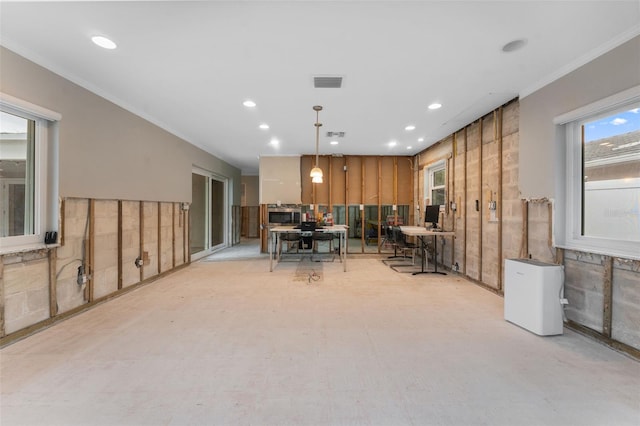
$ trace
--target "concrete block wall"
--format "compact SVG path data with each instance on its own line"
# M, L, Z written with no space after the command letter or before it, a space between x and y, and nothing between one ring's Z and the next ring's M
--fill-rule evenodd
M151 278L159 273L158 235L158 203L154 202L143 202L143 221L144 225L143 230L143 250L144 254L143 279Z
M60 245L24 252L0 256L0 344L42 327L59 318L63 318L96 302L189 262L186 233L188 214L180 208L181 203L78 199L68 198L61 203L61 216ZM78 284L78 267L84 263L88 278L87 282ZM147 252L148 262L140 269L134 264L137 258L143 256L143 252ZM141 205L144 213L141 218ZM141 235L144 240L141 248Z
M612 318L611 337L615 340L623 343L640 350L640 291L639 287L640 279L640 263L621 259L615 259L613 265L612 294Z
M43 250L34 252L3 256L4 269L3 273L4 297L4 333L11 333L48 318L49 314L49 265L47 252Z
M125 288L130 286L139 282L141 277L140 269L136 267L135 261L140 255L140 232L139 228L140 220L140 202L134 201L121 201L122 219L121 229L122 259L121 271L122 277L122 287Z
M598 255L573 251L566 251L564 255L565 275L565 282L564 293L569 302L565 309L566 318L596 331L603 331L603 307L604 269L602 256Z
M93 264L91 270L94 289L94 298L97 299L112 293L118 290L118 202L109 200L96 200L93 204L95 210L93 214L94 220L94 243Z
M82 264L83 254L83 243L85 250L88 246L90 213L90 199L74 199L70 198L63 201L63 220L61 232L62 244L56 251L57 255L56 290L57 314L65 313L86 303L87 299L86 290L86 285L77 285L78 267Z
M611 295L607 294L605 283L607 279L606 274L605 263L609 260L607 256L570 250L566 250L564 254L565 276L565 296L569 302L565 309L567 319L636 349L640 351L640 289L638 285L640 281L640 262L626 259L614 258L612 262L611 285ZM606 327L605 307L608 303L611 307L611 324ZM609 327L610 335L606 332Z
M530 257L548 263L563 263L565 267L565 296L569 302L565 312L568 323L591 330L603 339L634 355L640 347L640 262L595 254L554 248L551 235L552 205L548 199L523 199L519 186L519 102L514 101L460 130L417 156L418 164L417 181L421 182L424 167L434 161L445 157L447 149L451 154L448 200L458 203L458 211L449 213L449 219L456 235L452 264L458 263L460 273L500 293L503 287L505 259ZM488 200L499 200L497 192L500 185L499 149L497 135L502 137L502 204L493 219L488 210ZM502 227L501 254L499 247L499 223ZM480 212L476 211L476 199L479 203ZM478 170L482 163L482 177ZM605 262L612 266L607 269ZM445 266L451 266L447 260Z

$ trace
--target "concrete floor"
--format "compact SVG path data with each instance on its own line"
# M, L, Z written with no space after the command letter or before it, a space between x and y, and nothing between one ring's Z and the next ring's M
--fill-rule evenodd
M640 425L640 363L569 330L557 337L539 337L502 320L504 299L456 276L424 276L396 273L377 259L351 257L345 274L340 263L282 262L269 274L267 259L201 262L77 316L1 350L1 425L101 425L628 425ZM315 272L318 281L308 279Z

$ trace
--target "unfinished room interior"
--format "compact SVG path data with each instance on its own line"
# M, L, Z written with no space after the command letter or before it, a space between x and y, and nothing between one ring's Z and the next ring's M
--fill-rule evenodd
M262 1L200 1L0 2L0 424L9 425L640 425L640 4L639 0L549 1Z

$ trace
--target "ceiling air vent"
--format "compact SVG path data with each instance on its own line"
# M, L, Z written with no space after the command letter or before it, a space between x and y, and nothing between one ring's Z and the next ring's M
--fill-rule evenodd
M325 135L329 138L341 138L345 137L345 132L343 131L339 132L333 131L328 131Z
M314 79L314 88L341 88L342 84L342 77L330 76L315 76Z

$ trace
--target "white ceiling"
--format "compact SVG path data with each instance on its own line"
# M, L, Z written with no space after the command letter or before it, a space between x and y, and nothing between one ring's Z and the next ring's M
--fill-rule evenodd
M518 95L525 95L640 33L640 0L620 1L263 1L68 2L1 2L0 7L0 40L1 44L160 126L243 170L243 174L257 174L259 155L313 154L315 149L314 104L322 105L320 154L412 155ZM342 89L314 89L313 75L344 76ZM90 42L91 35L106 35L118 44L117 50L103 50ZM501 51L503 45L519 37L528 40L525 48L508 54ZM329 145L325 131L346 131L338 146ZM241 104L246 99L254 100L258 106L249 110ZM444 106L432 112L426 107L436 101ZM271 125L268 131L257 128L262 121ZM417 127L411 133L403 129L411 123ZM271 138L280 140L278 148L269 144ZM392 139L398 142L394 148L387 146Z

